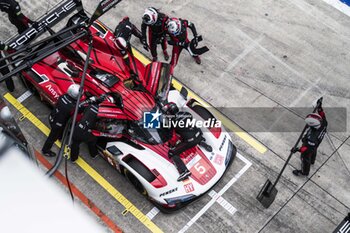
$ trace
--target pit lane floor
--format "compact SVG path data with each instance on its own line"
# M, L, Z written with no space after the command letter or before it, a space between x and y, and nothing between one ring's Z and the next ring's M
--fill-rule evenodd
M190 19L195 23L199 32L204 35L205 43L209 45L211 51L202 57L203 62L201 66L196 65L184 51L174 74L178 79L209 103L216 107L309 107L317 97L324 96L324 106L349 107L349 85L346 79L350 72L349 39L350 30L348 26L350 18L325 3L313 0L275 1L226 1L216 2L207 0L203 1L154 1L153 4L170 14ZM250 133L267 148L267 152L261 153L235 133L232 134L233 139L243 157L253 164L222 195L221 200L202 213L203 208L210 203L215 193L206 196L177 213L170 215L156 214L151 221L164 232L177 232L188 228L187 232L331 232L349 211L350 197L348 188L350 160L348 156L350 145L347 141L336 154L331 155L334 149L327 137L321 145L316 163L311 170L310 179L293 177L291 171L300 166L298 157L293 158L278 186L279 193L275 202L269 209L264 209L255 198L266 178L274 179L282 166L299 133L260 132ZM126 232L145 232L147 228L130 213L124 212L125 208L83 170L78 166L70 165L69 170L71 181L111 219ZM102 159L90 160L84 147L82 151L82 158L145 215L154 207L140 195ZM129 15L132 21L139 25L142 12L149 3L145 1L125 1L101 18L102 22L113 28L124 15ZM41 149L45 136L26 119L18 123L28 138L36 148ZM33 18L37 18L56 2L27 1L20 3L25 12ZM46 125L49 108L40 102L37 97L31 97L22 103ZM244 160L236 159L222 181L213 189L218 194L248 164ZM258 129L269 129L263 122L257 122L242 118L237 119L231 110L227 109L223 112L239 125L253 124ZM330 138L337 148L349 134L348 126L345 133L330 133ZM286 111L285 116L279 123L288 126L288 118L299 118L294 113ZM2 39L6 39L9 31L14 28L5 24L1 30ZM18 81L14 96L18 97L25 92ZM91 13L97 1L84 1L86 7ZM135 40L134 45L141 50L140 44ZM6 93L5 89L1 86L1 93ZM21 114L16 111L16 117L20 118ZM196 220L191 226L191 220Z

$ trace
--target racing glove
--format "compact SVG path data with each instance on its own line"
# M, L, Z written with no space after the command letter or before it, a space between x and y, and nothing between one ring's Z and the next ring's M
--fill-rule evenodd
M149 51L149 45L147 43L146 38L142 37L141 36L140 41L143 45L143 48L147 51Z
M299 151L300 149L301 148L294 147L291 149L291 153L293 153L293 154Z
M188 47L188 43L184 42L177 42L177 45L181 47L186 48Z

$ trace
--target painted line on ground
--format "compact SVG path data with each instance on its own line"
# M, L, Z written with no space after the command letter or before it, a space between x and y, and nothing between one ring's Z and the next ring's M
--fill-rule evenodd
M160 211L157 207L153 207L146 215L148 218L152 220Z
M233 204L231 204L221 196L217 197L217 193L213 190L212 190L207 194L212 198L217 198L216 201L218 203L232 215L238 210L236 208L231 205Z
M346 4L342 2L339 0L321 0L328 4L332 6L343 13L350 17L350 7Z
M237 152L237 157L241 160L246 164L227 184L217 193L216 194L203 208L177 233L183 233L187 231L207 210L226 192L243 174L247 171L252 164L251 162L238 153Z
M72 183L70 182L71 189L73 194L85 205L103 221L113 232L117 233L121 233L123 231L107 216L88 198ZM52 168L52 164L37 151L35 150L34 152L37 159L40 161L42 165L48 169ZM54 175L66 188L68 188L68 184L66 178L61 172L57 171L56 171Z
M145 215L124 196L87 163L86 163L80 156L76 162L77 166L78 165L92 178L112 196L116 200L125 207L126 212L129 212L152 232L157 232L155 233L164 232L156 225ZM47 136L50 131L48 127L43 123L35 116L13 96L9 93L4 94L4 98L18 110L22 115L22 120L27 119ZM56 145L61 146L61 144L56 141Z
M23 93L20 97L17 98L17 100L21 103L31 96L33 93L29 90L27 90L27 91Z
M172 81L173 87L179 91L180 91L182 87L186 89L188 92L188 96L195 99L200 102L200 104L204 106L205 107L210 107L214 115L224 124L226 128L233 132L251 146L259 152L263 154L267 151L267 148L253 137L242 129L239 126L234 123L227 117L217 110L207 102L200 97L187 87L179 81L173 77ZM146 65L150 63L151 61L137 50L133 48L132 51L135 57L139 60L144 64Z

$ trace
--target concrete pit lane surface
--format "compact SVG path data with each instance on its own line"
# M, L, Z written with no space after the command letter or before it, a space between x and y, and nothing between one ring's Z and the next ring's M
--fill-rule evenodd
M311 109L316 100L323 95L325 108L339 107L347 110L350 106L349 95L350 85L348 81L350 70L350 18L345 10L330 5L330 1L303 0L255 1L224 0L219 2L210 0L157 1L123 1L99 19L112 30L124 16L129 16L131 21L140 28L143 10L151 4L171 16L187 19L195 23L198 32L205 39L201 43L208 46L210 51L202 56L202 65L197 65L187 52L183 50L174 73L176 86L180 82L207 103L215 107L227 117L223 122L228 128L239 153L222 179L214 188L197 201L173 214L163 214L141 195L119 174L101 158L93 160L89 157L86 145L81 147L81 157L76 164L68 163L69 177L74 186L112 222L125 232L322 232L332 232L350 210L350 192L349 188L350 168L350 141L345 141L350 133L348 123L350 117L328 117L330 131L319 148L316 163L312 166L309 177L294 177L292 170L300 168L300 158L297 153L291 160L277 186L278 194L274 203L266 210L255 198L267 178L275 180L303 126L302 113L288 110L295 107ZM29 95L19 78L15 77L16 90L9 95L4 84L0 85L0 93L6 100L27 140L40 152L49 129L47 117L51 109L35 95ZM37 19L61 1L19 1L23 12L32 19ZM93 217L95 222L109 232L118 231L76 196L76 201ZM15 35L17 29L8 22L7 15L1 13L0 39L4 41ZM92 14L99 1L83 1L84 9ZM131 40L133 47L150 57L136 38ZM266 119L262 118L261 108L265 108ZM334 130L330 129L337 125L341 125L342 130ZM298 126L290 126L290 122L300 122ZM65 186L58 181L59 185L69 194ZM39 163L42 170L46 171L45 165ZM53 28L58 30L63 23ZM59 171L64 175L64 166ZM159 59L163 59L159 48ZM55 160L44 158L51 163ZM279 112L277 118L273 111ZM171 45L167 50L171 54Z

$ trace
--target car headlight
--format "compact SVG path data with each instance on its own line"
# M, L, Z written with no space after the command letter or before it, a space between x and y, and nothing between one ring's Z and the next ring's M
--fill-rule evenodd
M232 142L230 141L232 140L228 140L228 147L226 156L225 161L225 166L227 166L231 159L234 148L234 146Z
M171 204L175 204L185 202L190 200L196 197L196 196L192 194L190 194L186 195L172 198L166 198L165 200L169 205Z

